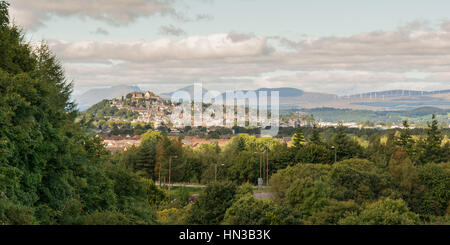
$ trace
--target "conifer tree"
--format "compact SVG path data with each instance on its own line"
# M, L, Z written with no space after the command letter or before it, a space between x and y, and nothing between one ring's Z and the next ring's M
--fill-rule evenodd
M320 134L319 129L318 129L316 124L314 124L311 137L310 140L310 142L317 145L321 145L322 143L320 136Z
M442 140L442 136L438 126L438 122L436 118L436 115L433 114L431 123L428 123L427 133L427 137L425 141L424 156L424 160L427 162L432 162L437 163L441 161L442 151L441 144Z
M332 143L335 148L337 157L337 161L342 161L340 160L347 159L357 157L361 155L362 153L362 147L354 140L349 137L345 132L345 127L344 127L341 122L337 129L337 133L333 136Z
M396 139L395 143L396 145L401 147L407 152L410 157L413 157L414 155L414 150L413 146L414 142L410 131L410 126L407 120L404 120L403 123L403 128L400 133L399 137Z
M300 128L298 129L297 129L292 138L292 147L296 149L298 149L304 146L305 141L306 143L303 132Z

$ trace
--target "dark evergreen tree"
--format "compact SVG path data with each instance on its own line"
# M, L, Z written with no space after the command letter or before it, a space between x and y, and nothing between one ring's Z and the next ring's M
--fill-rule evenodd
M318 129L316 124L314 124L311 136L309 141L313 144L320 145L322 144L322 139L321 141L320 133L319 129Z
M403 125L403 129L401 129L400 134L399 136L395 138L395 145L400 147L404 149L408 154L411 159L415 159L414 158L416 154L414 151L416 149L413 147L415 142L414 141L411 134L410 126L407 120L404 120L402 124Z
M33 51L28 44L23 42L23 36L19 29L9 23L8 4L4 1L0 1L0 172L0 224L86 224L93 220L98 224L118 224L154 223L154 217L150 208L141 198L124 197L124 193L115 188L116 180L106 173L109 166L105 163L110 154L104 147L100 138L91 136L86 130L86 126L75 120L78 114L74 104L70 99L72 84L66 80L63 69L56 58L51 53L47 45L43 44ZM129 205L125 206L118 203L123 197L128 200ZM134 182L141 182L140 178L130 175ZM135 216L136 213L140 213L139 217Z
M423 154L421 160L422 163L437 163L441 161L442 161L442 157L443 153L441 146L442 140L442 136L438 126L438 122L435 115L433 114L431 123L428 123L427 133L427 137L424 143L426 143L424 145Z
M359 144L359 143L349 137L345 132L345 128L342 124L337 127L337 132L332 139L331 145L335 147L336 153L337 161L340 161L346 159L358 157L362 155L363 151L362 147Z

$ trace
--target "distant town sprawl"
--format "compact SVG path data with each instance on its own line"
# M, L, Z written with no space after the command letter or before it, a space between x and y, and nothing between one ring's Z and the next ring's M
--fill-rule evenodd
M120 127L124 124L151 124L154 129L166 127L172 130L185 128L183 127L181 122L174 121L171 115L178 104L171 101L163 99L159 96L149 91L145 92L133 92L115 99L109 100L105 100L93 106L83 113L83 117L93 122L93 126L100 128L106 128L109 126L116 126ZM403 119L408 119L413 122L411 128L415 127L414 122L417 122L419 127L426 126L422 121L435 114L438 108L428 107L424 107L403 113L398 111L394 112L371 112L363 110L324 108L297 110L285 110L280 117L279 127L317 126L324 127L334 127L341 123L346 127L357 128L377 128L382 129L401 128ZM214 116L202 118L202 125L197 125L210 128L221 126L231 128L235 126L248 126L253 117L257 117L259 113L257 109L247 107L244 114L234 113L234 119L235 123L231 125L223 123L212 122L217 120ZM442 119L443 123L448 123L450 111L440 110L438 118ZM210 104L203 104L202 109L203 114ZM346 119L340 120L328 120L331 118L341 118L346 116ZM246 125L237 125L237 122L244 122ZM377 114L376 116L366 115L368 113ZM189 114L194 115L194 110ZM192 106L192 110L196 109Z
M235 124L231 125L225 124L221 126L217 122L218 118L213 115L202 120L202 125L197 127L185 126L178 126L182 123L173 121L172 113L179 104L162 98L152 92L132 92L120 97L109 100L104 100L81 113L81 118L87 121L98 136L102 137L108 149L115 151L121 151L140 144L140 135L151 129L166 132L172 136L184 135L183 144L195 147L205 143L217 142L222 145L226 144L231 136L240 133L246 133L254 135L260 135L260 125L250 126L249 121L255 116L259 115L255 109L246 107L244 114L234 113ZM276 138L289 143L294 129L300 127L335 128L340 125L353 129L363 129L386 130L403 128L403 120L410 120L410 129L427 127L424 121L433 114L437 114L443 128L449 128L448 111L430 107L425 107L405 112L376 112L360 110L325 108L294 110L288 110L282 111L279 120L280 131ZM203 114L210 105L203 103L201 107ZM328 120L331 118L343 118L348 120ZM245 122L245 125L238 125L238 121ZM192 106L192 115L195 108Z

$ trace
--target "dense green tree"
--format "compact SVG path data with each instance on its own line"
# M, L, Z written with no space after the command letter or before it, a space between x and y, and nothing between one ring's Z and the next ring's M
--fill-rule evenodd
M337 161L358 157L362 155L363 151L362 147L359 144L359 143L352 139L346 134L345 133L345 127L341 125L337 128L337 132L333 137L331 143L335 148L337 157Z
M307 178L298 179L291 185L287 191L286 200L289 206L295 210L301 215L302 219L304 219L311 216L315 213L323 209L327 205L328 201L332 196L332 188L328 181L324 179L315 180L307 177Z
M387 197L391 195L393 191L390 187L392 186L390 176L378 166L366 160L358 159L349 159L335 164L330 174L332 186L334 186L333 197L339 201L353 200L359 203L369 200L376 200L383 197Z
M297 152L296 159L298 162L307 163L317 163L328 164L334 161L334 152L333 152L325 146L323 145L311 144L304 147L303 147Z
M145 202L137 197L124 197L124 193L117 188L115 177L120 181L123 175L111 175L106 163L111 154L103 147L101 138L91 136L83 121L77 121L78 112L70 98L73 84L66 80L63 69L55 56L54 57L45 43L32 50L29 45L23 42L23 35L18 28L9 23L8 6L4 1L0 1L0 77L0 224L83 224L82 219L99 213L117 214L117 217L128 217L131 223L152 223L154 219L144 217L155 216L153 211L145 207ZM102 224L108 224L112 219L97 220ZM128 174L130 183L137 183L131 179L138 177ZM123 199L130 199L126 203Z
M417 170L412 163L408 156L407 152L402 148L398 148L393 154L389 163L389 172L392 177L393 181L398 185L399 190L403 193L405 197L409 196L418 186L418 174Z
M184 176L183 159L183 155L182 143L180 138L176 139L171 138L164 134L157 147L156 156L156 162L154 174L155 178L161 173L162 176L165 176L167 181L170 173L171 182L181 181Z
M403 200L394 200L387 198L387 199L368 204L358 215L355 211L352 215L349 215L339 221L339 224L350 225L410 225L419 224L420 220L418 215L411 212Z
M286 216L286 212L280 212L281 207L279 207L269 200L256 200L252 194L248 194L235 201L231 207L227 209L224 219L223 224L228 225L274 225L291 224L295 222L292 216L288 213Z
M259 159L255 153L245 151L243 152L239 152L237 155L229 157L225 162L225 167L227 168L226 175L228 180L232 180L239 184L247 182L254 183L252 184L257 184L257 179L259 176L260 167L260 163Z
M344 219L347 216L360 211L360 206L352 200L346 201L338 201L334 199L329 199L327 204L317 211L312 215L306 218L305 219L305 224L316 225L335 225L339 224L340 220Z
M413 147L414 141L412 138L412 136L410 130L410 126L407 120L404 120L403 123L403 128L401 131L399 136L396 140L396 145L400 146L401 147L408 153L410 157L413 157L414 155L414 151L413 153L414 148Z
M418 173L419 171L419 184L424 186L425 190L421 193L420 200L417 207L414 207L414 210L418 213L424 215L432 216L433 215L437 216L441 216L445 214L449 206L450 200L450 168L448 164L434 164L430 163L420 167Z
M288 166L291 166L295 164L295 152L291 151L288 146L287 143L282 143L284 144L275 145L269 153L269 157L271 169L274 173L275 172L279 170L284 169Z
M387 166L390 159L391 155L389 147L387 147L387 145L382 143L381 140L380 136L376 135L372 135L369 139L369 144L367 149L366 150L366 154L369 160L382 166Z
M234 196L236 194L237 186L231 182L214 182L208 186L196 201L193 206L190 216L188 218L188 223L191 224L212 225L216 225L222 222L226 212L229 207L233 204Z
M310 143L318 145L322 145L323 143L320 136L320 132L319 129L318 129L316 124L314 124L311 136L309 140Z
M287 198L289 190L295 181L303 179L307 179L311 183L322 180L328 179L329 174L331 167L330 165L316 164L298 164L279 171L271 177L270 182L271 188L277 202L287 203Z
M424 163L430 163L428 162L438 163L444 160L442 157L443 153L441 148L442 136L438 126L438 121L436 120L436 116L433 114L431 123L428 123L427 136L426 140L425 141L423 154L421 158L421 162Z
M296 130L296 131L292 137L291 144L294 149L300 149L306 142L303 132L300 128Z

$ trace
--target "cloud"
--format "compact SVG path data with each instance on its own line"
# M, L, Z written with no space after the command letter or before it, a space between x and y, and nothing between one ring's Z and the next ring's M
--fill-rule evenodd
M119 42L113 42L79 41L71 42L60 40L49 40L48 43L55 53L66 61L75 62L93 62L104 63L110 60L117 60L125 62L154 63L171 61L176 62L182 60L196 60L221 59L227 59L244 57L266 55L272 49L268 46L266 38L253 36L248 37L244 40L238 40L234 39L227 34L215 34L207 36L192 36L176 41L168 39L161 39L153 41Z
M183 29L176 27L172 25L169 25L165 26L161 26L159 30L159 32L161 35L165 35L180 36L185 35L186 33Z
M34 31L41 27L45 26L44 22L50 19L49 16L45 15L40 15L36 13L31 10L23 9L17 9L12 7L9 9L9 13L11 17L12 22L15 24L25 28L29 30Z
M429 24L417 22L400 27L393 31L375 31L344 37L330 37L306 38L299 40L290 40L280 37L266 37L253 34L235 32L214 34L205 36L189 36L176 41L166 38L149 41L123 42L106 42L49 40L50 47L64 62L76 81L81 84L114 82L139 81L146 84L173 84L185 82L202 81L206 83L252 88L263 86L270 87L296 87L311 91L330 92L345 94L376 90L409 88L429 90L448 89L450 84L450 31L448 22L437 28L431 28Z
M209 21L213 20L214 18L214 16L207 14L197 14L195 19L198 21L204 20Z
M11 13L18 23L28 29L35 29L43 25L54 16L65 17L76 17L106 22L111 25L118 26L124 26L129 24L142 17L147 17L156 15L169 16L182 19L184 17L174 9L172 0L135 0L131 1L125 0L79 0L75 1L71 0L14 0L11 4Z
M105 35L109 35L109 32L108 31L104 29L99 27L99 29L98 27L95 31L91 32L92 34Z
M119 60L124 62L167 63L185 65L183 60L196 60L200 65L206 60L215 59L216 65L235 65L251 67L257 66L260 71L271 72L277 70L304 71L325 70L354 70L388 72L406 72L410 71L431 72L444 72L450 70L450 31L444 28L430 30L413 28L400 28L395 31L381 31L371 32L345 37L332 37L310 38L297 41L279 38L276 44L269 43L270 38L252 34L231 32L204 36L190 36L177 41L165 38L151 41L121 42L106 42L84 41L69 42L61 40L50 40L49 44L58 55L67 61L74 62L107 62L111 60ZM160 31L174 35L181 35L182 31L172 25ZM289 49L280 49L284 46Z

